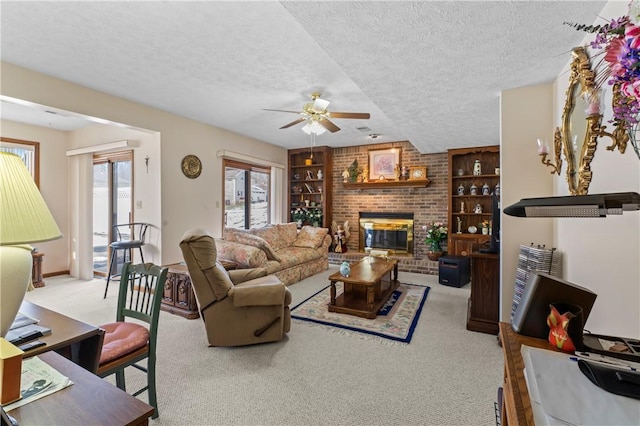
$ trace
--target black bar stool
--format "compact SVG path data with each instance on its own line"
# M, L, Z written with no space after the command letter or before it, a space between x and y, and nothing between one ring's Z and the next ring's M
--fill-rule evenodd
M120 277L120 272L113 274L113 269L117 264L118 251L123 249L123 263L133 262L133 250L137 248L139 251L141 259L141 263L144 263L142 247L145 243L145 238L147 230L150 224L137 222L133 223L113 225L113 233L115 241L110 244L111 252L111 258L107 278L105 290L103 298L106 298L107 293L110 280Z

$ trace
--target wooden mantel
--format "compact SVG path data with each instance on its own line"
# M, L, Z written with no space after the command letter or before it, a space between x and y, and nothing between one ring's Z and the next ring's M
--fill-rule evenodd
M348 189L380 189L402 187L418 188L425 187L429 185L431 181L428 178L423 180L404 180L400 181L394 180L378 180L374 181L353 183L345 182L342 183L343 188Z

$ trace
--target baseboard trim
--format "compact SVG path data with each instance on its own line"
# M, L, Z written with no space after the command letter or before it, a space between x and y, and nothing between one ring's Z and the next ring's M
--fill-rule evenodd
M60 271L45 273L43 274L43 278L51 277L55 276L64 275L70 275L70 271L68 270L64 270L66 271Z

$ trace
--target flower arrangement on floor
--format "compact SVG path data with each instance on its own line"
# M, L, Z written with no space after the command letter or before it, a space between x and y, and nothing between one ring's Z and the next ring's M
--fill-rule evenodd
M448 232L448 228L441 222L433 222L427 225L427 232L425 240L425 243L429 246L429 250L433 252L442 252L440 244L443 240L444 242L447 238Z
M596 89L600 90L605 81L614 89L613 106L613 118L610 123L628 133L637 155L640 159L640 150L635 134L638 127L640 112L640 4L635 1L630 1L628 15L613 19L605 25L589 25L564 22L577 30L595 34L595 38L589 45L594 49L603 49L604 58L596 66ZM595 94L585 94L590 97Z

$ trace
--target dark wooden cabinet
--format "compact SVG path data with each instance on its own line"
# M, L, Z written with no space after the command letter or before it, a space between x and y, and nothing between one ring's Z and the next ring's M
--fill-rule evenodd
M498 334L499 310L499 254L494 254L471 252L471 293L468 303L467 326L468 330L494 334Z
M45 285L43 278L42 265L44 254L39 252L32 252L33 263L32 264L32 283L35 288L44 287Z
M332 220L332 187L333 183L332 156L331 148L326 146L313 147L313 154L310 148L293 149L288 151L288 205L291 212L293 211L299 208L320 213L323 219L317 225L330 229ZM290 212L289 221L295 221ZM305 221L305 224L312 224L312 221Z
M189 274L186 265L179 263L167 265L168 270L167 279L164 286L161 304L161 310L184 317L188 319L194 319L199 318L199 310ZM232 270L237 268L237 263L228 260L218 259L218 260L226 270Z
M161 306L161 310L184 317L188 319L194 319L199 318L199 312L196 300L194 295L190 278L188 274L186 266L181 264L174 264L166 266L169 268L163 292Z
M484 221L491 221L492 206L491 195L496 189L500 182L499 168L500 164L499 145L469 148L453 149L448 151L448 172L449 176L448 195L448 217L449 233L448 250L449 254L467 256L472 252L472 248L488 243L490 235L482 233L480 224ZM477 161L479 162L480 170L479 174L474 174L474 167ZM488 187L488 193L483 193L483 187ZM482 212L477 214L476 210L477 205ZM471 232L472 227L476 227L476 232ZM463 193L459 193L459 188L463 188ZM472 187L476 189L472 195Z

